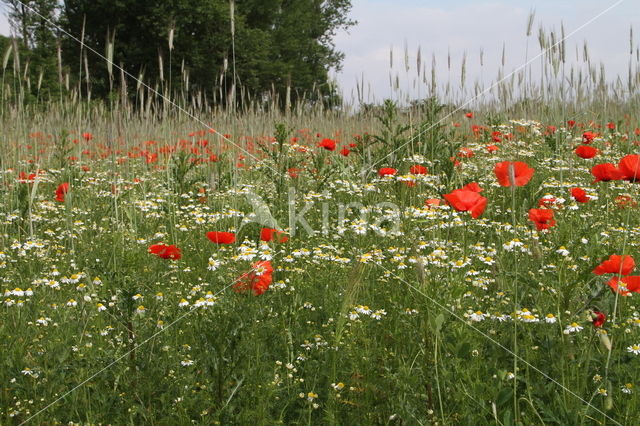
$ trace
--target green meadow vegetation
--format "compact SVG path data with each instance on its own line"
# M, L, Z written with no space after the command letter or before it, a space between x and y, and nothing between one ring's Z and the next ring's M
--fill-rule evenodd
M289 81L252 99L248 88L216 86L217 98L198 88L189 91L187 66L176 79L186 84L164 85L140 78L137 83L111 63L95 98L82 78L54 76L45 96L19 57L33 55L12 38L3 44L0 177L0 348L0 424L453 424L546 425L636 424L640 406L638 399L640 352L640 273L635 261L640 261L640 135L637 50L631 37L629 81L604 79L604 70L591 64L586 45L578 64L570 64L560 35L540 29L538 39L543 55L532 64L542 72L536 77L529 66L508 77L503 69L491 86L452 90L452 83L423 73L426 98L408 103L397 85L397 99L374 104L339 102L332 92L294 91Z

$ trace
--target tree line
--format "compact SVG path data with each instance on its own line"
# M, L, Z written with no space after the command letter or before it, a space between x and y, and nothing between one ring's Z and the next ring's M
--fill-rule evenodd
M300 101L331 103L337 100L336 88L329 77L331 68L339 71L344 55L336 49L332 39L336 32L356 24L348 16L351 0L1 0L5 5L14 37L0 39L3 56L3 73L13 63L13 77L27 83L25 98L51 99L73 90L81 97L104 99L114 96L134 96L142 84L126 76L133 76L155 91L171 97L198 94L217 104L229 106L250 100L257 102L276 99L281 107Z

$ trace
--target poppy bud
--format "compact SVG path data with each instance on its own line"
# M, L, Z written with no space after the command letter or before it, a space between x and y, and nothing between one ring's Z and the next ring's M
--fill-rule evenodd
M606 316L604 313L597 311L592 311L594 312L590 312L591 317L594 327L599 328L604 324L606 320Z
M598 333L599 339L602 346L606 351L611 351L612 347L612 345L610 340L605 330L600 330Z
M612 396L608 395L605 399L605 410L609 411L610 410L613 408L613 400Z

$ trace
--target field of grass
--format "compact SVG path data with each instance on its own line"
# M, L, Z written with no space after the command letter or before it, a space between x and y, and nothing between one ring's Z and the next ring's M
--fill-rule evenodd
M1 314L0 424L98 424L636 424L639 411L640 309L636 301L640 287L633 259L640 261L639 164L640 125L624 107L591 116L585 111L542 122L468 110L449 113L434 101L411 113L389 103L367 115L345 116L328 112L311 116L263 114L207 117L201 121L173 115L153 118L118 110L61 105L48 112L8 112L3 117L0 187L0 277L3 295Z
M90 75L74 84L67 69L58 68L60 96L42 94L16 49L4 51L0 105L0 340L0 424L137 424L528 425L637 425L640 372L640 233L640 51L630 35L628 76L610 80L591 58L586 44L566 50L565 31L547 31L541 26L538 32L539 56L526 44L525 65L508 74L503 50L501 67L493 83L466 81L466 51L458 74L447 56L447 82L438 81L435 53L428 70L419 48L414 66L406 47L399 61L390 51L390 81L395 102L369 103L363 80L357 86L357 107L327 108L306 93L296 105L275 95L251 97L246 90L213 85L213 93L188 92L188 70L174 76L173 85L126 75L113 62L113 45L106 48L111 97L92 101ZM424 90L426 98L416 101L403 87ZM534 37L532 12L525 36Z

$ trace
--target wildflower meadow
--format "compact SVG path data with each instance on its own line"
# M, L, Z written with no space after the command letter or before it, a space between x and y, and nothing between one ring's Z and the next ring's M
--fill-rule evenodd
M135 424L530 425L634 425L640 414L640 112L638 61L633 48L628 83L604 81L598 70L579 84L567 75L562 54L541 29L543 84L524 71L521 80L499 81L486 101L471 103L445 96L434 79L431 94L411 104L398 99L341 109L302 100L280 109L281 98L234 107L206 104L206 97L183 88L157 90L139 81L134 100L128 95L124 70L119 84L109 68L109 95L103 102L90 98L81 86L46 102L26 99L27 82L16 78L2 88L0 151L0 424Z
M640 352L640 314L634 301L639 291L638 261L640 156L636 152L639 130L623 120L617 123L580 122L556 123L506 119L494 125L460 113L436 129L446 145L435 147L422 139L412 151L390 147L368 127L344 130L322 121L313 129L284 124L252 134L220 135L210 126L198 129L170 119L148 127L132 119L118 136L113 121L75 131L27 123L43 130L14 135L2 166L1 238L3 381L1 414L5 422L35 422L128 423L425 423L567 424L600 422L631 423L639 408L635 390Z

